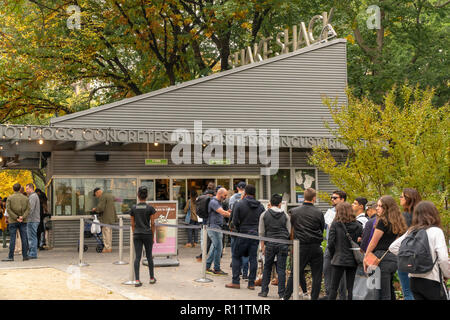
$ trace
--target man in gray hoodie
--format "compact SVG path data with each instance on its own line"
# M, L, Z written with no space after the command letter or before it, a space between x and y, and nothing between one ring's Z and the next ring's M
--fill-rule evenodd
M258 295L262 297L267 297L269 289L269 284L271 277L271 273L275 258L276 257L277 262L278 286L278 294L280 298L284 297L286 278L286 263L289 249L289 245L272 242L267 242L261 241L261 249L265 257L264 267L261 292ZM259 236L283 240L289 240L291 225L289 216L281 209L282 197L278 194L274 194L271 198L268 210L261 215L259 221Z
M29 259L37 259L37 249L38 245L37 236L37 230L40 223L40 203L39 196L35 193L35 189L34 185L30 183L26 185L26 192L28 196L28 199L30 207L30 211L28 217L27 226L28 248L28 255Z

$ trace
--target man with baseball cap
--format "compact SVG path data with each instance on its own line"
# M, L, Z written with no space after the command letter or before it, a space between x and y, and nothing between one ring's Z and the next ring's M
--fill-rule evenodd
M364 252L366 251L374 232L374 225L376 221L377 217L376 213L377 207L377 202L375 201L371 201L366 204L366 213L369 218L364 227L362 237L361 244L361 248Z

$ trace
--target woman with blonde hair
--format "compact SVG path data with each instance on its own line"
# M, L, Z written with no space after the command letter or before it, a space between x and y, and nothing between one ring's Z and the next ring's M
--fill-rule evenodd
M353 286L357 267L357 263L351 249L351 243L349 237L355 242L362 234L362 225L357 221L352 209L352 205L348 203L344 202L336 205L336 215L330 227L328 242L328 248L331 260L331 270L332 276L329 300L336 300L338 288L342 277L345 271L347 294L347 300L352 300L353 292Z
M395 293L393 287L393 279L394 275L397 270L397 260L396 256L389 252L389 247L397 238L405 233L407 229L406 221L400 210L395 200L392 196L382 196L377 203L377 211L378 219L376 227L366 252L364 262L364 270L367 274L368 268L375 259L379 259L378 265L381 277L380 282L380 288L378 288L379 296L379 300L395 300Z

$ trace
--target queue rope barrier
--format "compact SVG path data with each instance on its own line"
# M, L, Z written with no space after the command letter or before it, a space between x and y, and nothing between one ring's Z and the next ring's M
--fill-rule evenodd
M187 229L202 229L203 238L202 245L202 278L194 280L197 282L207 283L208 282L212 282L213 280L206 278L207 236L207 231L209 230L233 236L275 243L294 245L293 256L293 300L299 300L299 262L300 249L299 240L287 240L270 238L234 232L224 230L215 228L211 228L205 225L202 226L198 225L177 225L160 223L156 222L154 227L162 226L167 227ZM134 259L134 248L132 238L133 233L131 225L130 228L130 257L129 280L123 283L128 285L135 284L135 279L133 263ZM80 218L80 259L79 266L87 266L88 264L82 262L84 241L84 218ZM101 222L95 222L91 219L85 219L91 223L116 229L121 231L128 227L99 223Z

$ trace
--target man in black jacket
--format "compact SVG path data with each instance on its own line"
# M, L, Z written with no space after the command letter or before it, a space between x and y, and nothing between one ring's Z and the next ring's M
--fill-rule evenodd
M292 228L291 237L300 240L300 279L302 288L306 288L304 270L307 264L310 264L312 276L312 283L311 300L317 300L319 296L321 285L323 265L323 253L321 245L323 238L323 233L325 226L324 216L320 210L314 206L316 199L316 191L311 188L307 188L304 194L304 203L303 205L291 210L291 222ZM291 263L291 272L283 300L288 300L292 294L293 290L293 268Z
M234 205L233 216L232 222L239 233L241 233L258 236L259 217L265 210L262 204L255 199L256 190L254 186L249 184L245 188L243 199ZM226 285L227 288L231 288L240 289L240 283L241 257L245 256L249 256L250 269L248 287L248 289L253 290L255 289L255 283L257 268L257 253L259 242L258 240L239 237L236 240L235 250L232 256L232 283Z

